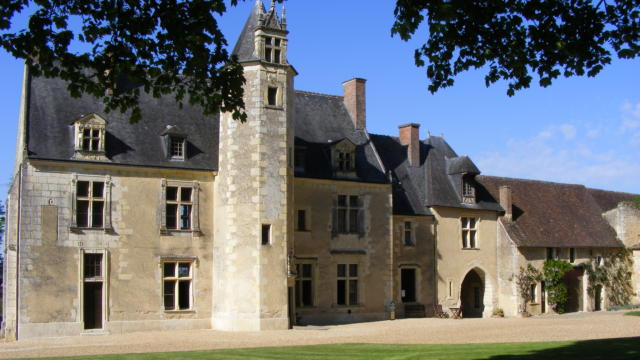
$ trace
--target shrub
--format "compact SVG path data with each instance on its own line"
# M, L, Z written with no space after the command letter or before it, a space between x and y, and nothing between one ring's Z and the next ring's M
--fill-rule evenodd
M631 280L633 263L631 250L623 249L612 253L604 257L602 265L598 266L591 261L584 263L583 266L589 278L589 285L587 289L590 296L594 297L598 287L607 289L607 299L612 307L625 305L629 303L633 295L633 289Z
M502 308L497 308L493 311L493 315L497 317L502 317L504 316L504 312Z
M568 291L564 280L566 273L572 270L574 268L568 262L561 260L553 259L545 260L543 271L543 276L546 286L548 296L547 299L552 308L558 313L564 313L568 298Z

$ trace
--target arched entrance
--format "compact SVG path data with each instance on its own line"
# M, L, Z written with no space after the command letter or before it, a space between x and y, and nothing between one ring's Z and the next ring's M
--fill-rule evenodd
M478 318L482 317L485 308L484 299L485 292L484 273L478 269L472 269L466 275L462 283L460 301L461 299L462 313L463 317L468 318Z

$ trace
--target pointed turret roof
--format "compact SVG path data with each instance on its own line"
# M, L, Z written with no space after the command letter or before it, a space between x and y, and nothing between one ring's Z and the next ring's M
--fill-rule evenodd
M255 30L260 27L267 29L274 30L286 33L286 25L281 23L275 10L275 2L272 1L271 8L266 13L262 0L256 0L256 1L232 52L232 54L237 56L240 62L252 61L259 60L255 47Z

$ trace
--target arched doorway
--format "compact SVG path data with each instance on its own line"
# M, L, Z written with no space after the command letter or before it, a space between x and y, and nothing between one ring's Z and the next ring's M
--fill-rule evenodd
M466 275L462 283L460 301L461 299L462 313L463 317L468 318L481 318L485 307L484 300L485 287L484 280L484 273L478 269L472 269Z

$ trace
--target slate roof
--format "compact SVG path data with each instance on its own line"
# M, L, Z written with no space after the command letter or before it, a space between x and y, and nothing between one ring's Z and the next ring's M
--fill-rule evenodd
M522 247L609 247L613 248L622 247L622 243L617 240L615 230L611 228L602 215L602 207L593 195L593 190L581 185L576 185L530 180L485 176L477 176L477 180L494 198L499 199L499 187L503 185L511 186L513 206L513 221L509 222L503 221L506 231L517 246Z
M384 183L388 182L385 171L376 157L376 152L366 132L356 129L344 105L342 97L298 91L295 91L294 98L295 145L304 149L306 167L303 172L296 172L296 177L318 178L325 179L337 179L333 171L330 152L332 145L346 138L356 145L356 169L357 179L350 179L366 182Z
M629 193L610 191L589 188L588 191L600 207L603 213L608 211L616 207L620 202L627 201L634 201L637 195Z
M425 206L438 206L478 210L503 211L496 199L487 192L480 183L476 184L476 203L462 203L462 182L464 173L474 176L480 173L478 169L467 156L458 156L443 137L430 136L425 142L426 147L425 172Z
M106 155L111 163L129 165L204 170L218 170L218 145L219 115L204 116L200 107L186 104L180 109L171 95L156 99L142 90L139 103L143 118L136 124L129 124L129 116L118 111L106 112L101 101L90 96L72 98L66 89L66 82L62 80L30 77L28 81L27 147L29 159L38 159L70 161L74 154L74 129L73 122L88 114L95 113L107 121L106 134ZM187 135L187 158L183 161L173 161L168 159L162 134L171 124Z

